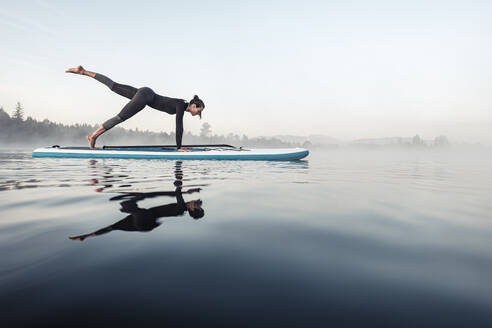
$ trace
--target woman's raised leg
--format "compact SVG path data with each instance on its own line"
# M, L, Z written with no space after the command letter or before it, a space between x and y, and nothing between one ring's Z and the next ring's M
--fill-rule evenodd
M118 94L127 98L132 99L136 93L138 89L134 87L127 85L117 83L102 74L89 71L86 70L80 65L75 68L70 68L66 70L67 73L71 73L89 76L108 86L109 89Z
M81 65L74 68L70 68L66 70L67 73L71 73L90 76L90 77L94 78L107 86L114 92L130 99L131 99L120 112L118 115L108 120L98 129L86 137L91 149L94 149L97 138L102 134L116 125L126 120L134 115L144 108L148 104L154 103L155 93L150 88L146 87L138 89L131 86L116 83L107 77L101 74L85 70Z

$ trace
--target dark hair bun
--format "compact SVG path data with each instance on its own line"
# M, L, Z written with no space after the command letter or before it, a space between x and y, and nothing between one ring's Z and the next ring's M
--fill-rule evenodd
M196 95L195 94L193 98L190 102L190 104L194 104L198 107L200 107L204 108L205 106L202 100Z

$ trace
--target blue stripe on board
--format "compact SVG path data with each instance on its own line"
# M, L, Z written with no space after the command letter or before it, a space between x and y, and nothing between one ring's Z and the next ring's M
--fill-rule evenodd
M68 158L104 158L127 159L177 159L182 160L186 159L195 160L293 160L305 158L309 153L308 149L297 153L262 155L258 154L232 155L181 155L161 154L151 155L129 154L104 154L95 152L93 153L74 153L52 152L33 152L32 157L45 157Z

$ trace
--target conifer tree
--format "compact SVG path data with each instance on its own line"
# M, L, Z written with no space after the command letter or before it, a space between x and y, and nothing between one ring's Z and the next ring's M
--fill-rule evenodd
M12 118L18 121L23 121L24 117L24 113L22 105L21 106L20 102L17 102L17 103L16 107L12 116Z

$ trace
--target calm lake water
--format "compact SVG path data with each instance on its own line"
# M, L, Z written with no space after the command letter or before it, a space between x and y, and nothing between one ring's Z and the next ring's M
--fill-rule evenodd
M32 159L30 150L0 151L0 302L2 327L170 326L255 327L492 327L492 156L483 152L422 151L312 151L307 160L287 162L47 159Z

